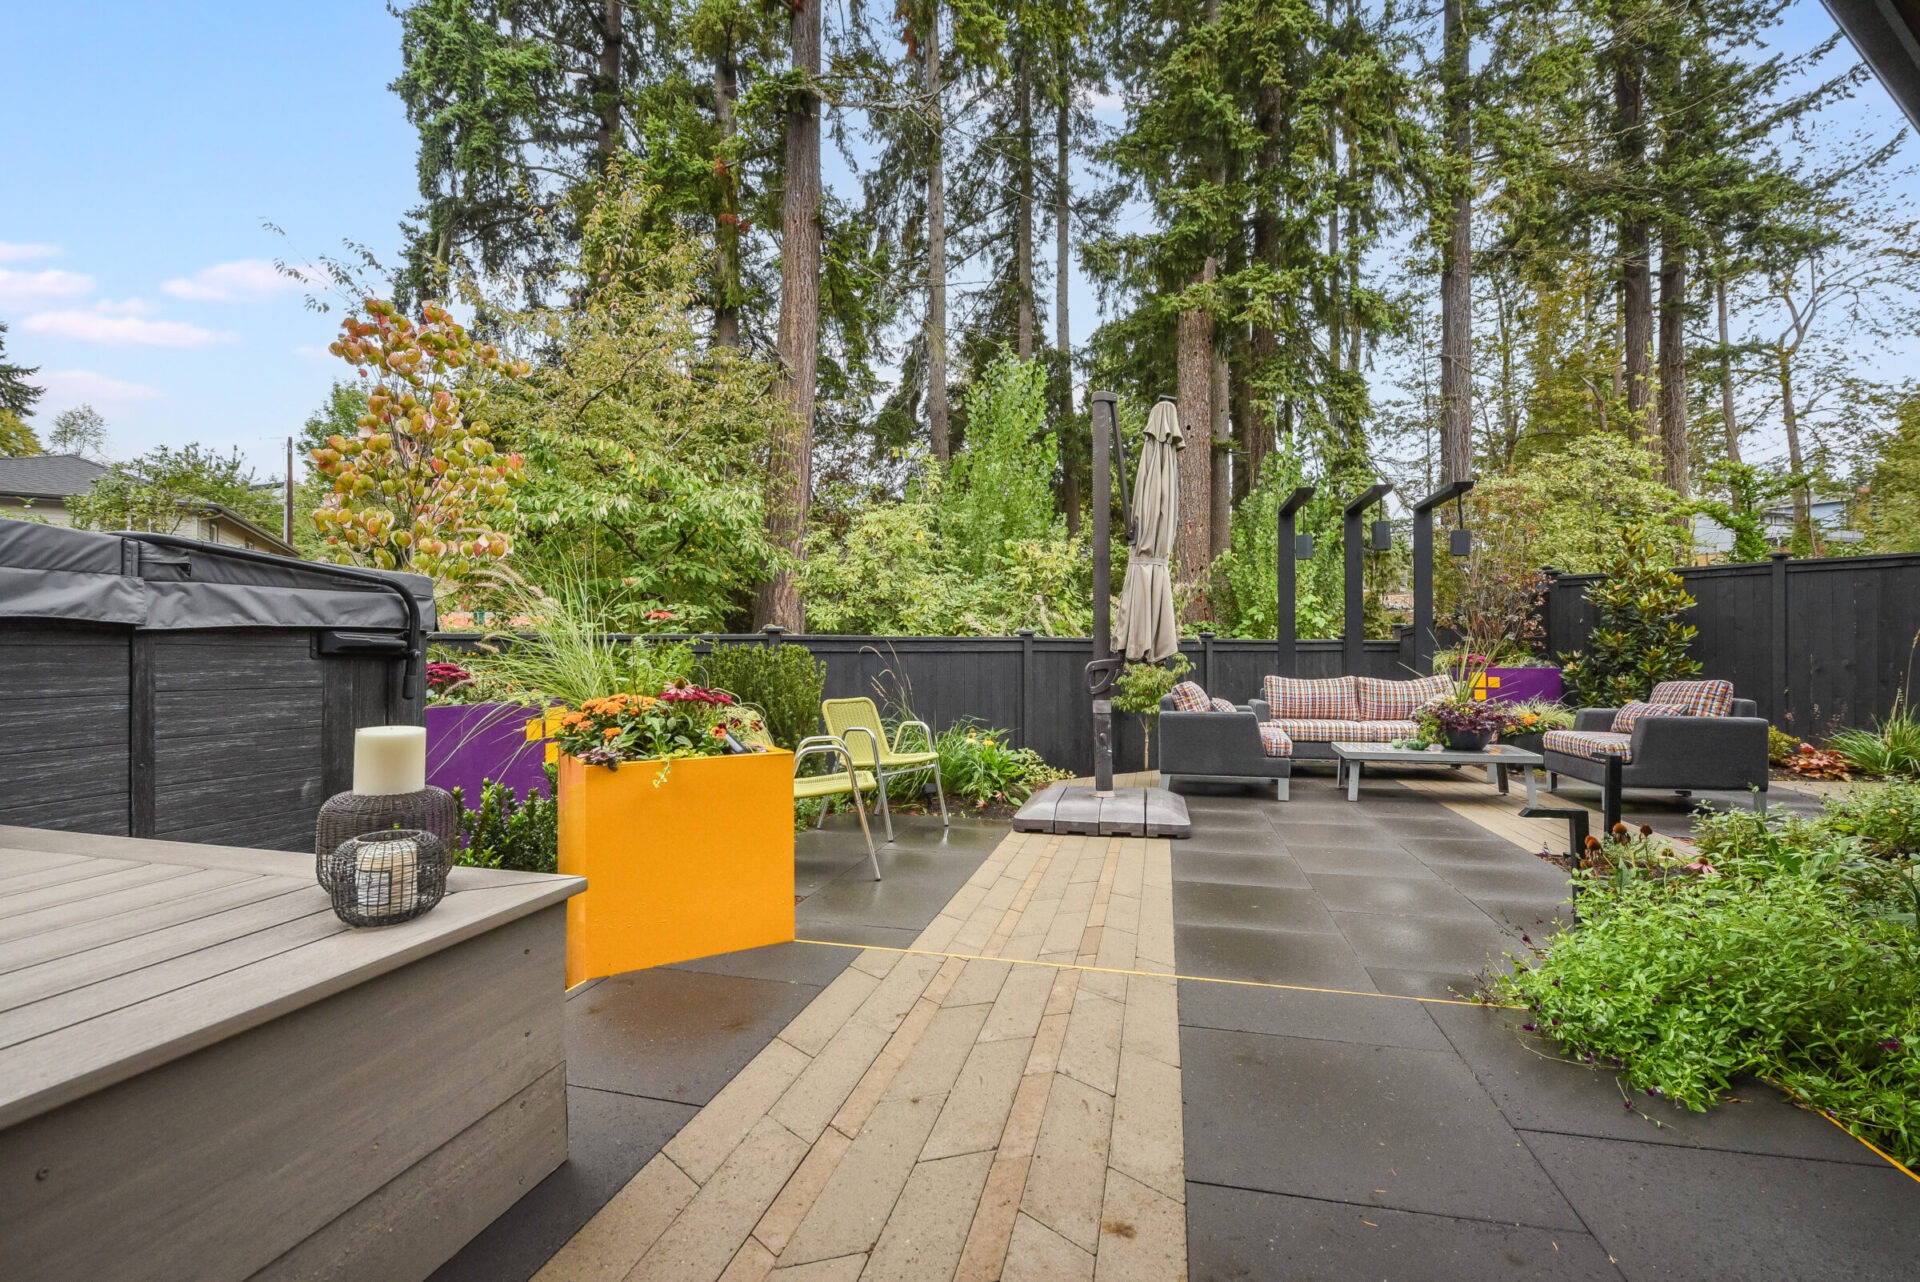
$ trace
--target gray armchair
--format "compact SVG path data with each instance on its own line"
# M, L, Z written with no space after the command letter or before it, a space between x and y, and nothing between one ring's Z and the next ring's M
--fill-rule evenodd
M1627 755L1618 767L1618 787L1677 791L1753 791L1755 810L1765 810L1768 785L1768 721L1758 716L1754 701L1735 698L1726 716L1662 716L1641 718L1627 737ZM1607 788L1609 760L1601 753L1583 755L1555 749L1550 735L1544 756L1550 791L1557 790L1558 776L1565 775ZM1574 732L1610 735L1616 709L1587 708L1576 711Z
M1181 712L1174 709L1171 696L1162 696L1156 738L1161 782L1169 788L1188 780L1245 784L1272 784L1276 800L1289 800L1291 758L1267 756L1260 732L1260 721L1254 712L1240 706L1233 712Z

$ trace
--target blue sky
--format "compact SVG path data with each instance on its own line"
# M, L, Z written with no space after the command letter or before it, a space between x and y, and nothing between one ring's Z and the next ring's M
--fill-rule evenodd
M343 237L366 243L384 258L394 258L400 217L414 201L413 134L387 85L399 71L397 23L378 0L265 5L203 1L192 4L11 5L0 47L0 119L9 122L6 190L0 200L0 320L8 321L10 359L39 367L47 391L39 421L76 402L91 402L110 420L109 453L126 458L162 442L238 446L264 475L279 473L285 438L321 400L341 363L324 354L338 318L305 311L300 287L273 274L269 260L337 252ZM1835 113L1882 134L1900 126L1898 116L1876 83ZM1800 0L1781 39L1788 48L1804 47L1833 29L1819 0ZM1098 323L1085 282L1075 281L1073 329L1078 342ZM842 163L829 159L829 181L851 184ZM285 239L262 228L268 220L286 229Z

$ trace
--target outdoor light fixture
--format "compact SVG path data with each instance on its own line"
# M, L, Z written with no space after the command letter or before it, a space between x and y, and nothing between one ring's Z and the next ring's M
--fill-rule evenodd
M1391 521L1385 520L1378 520L1372 523L1371 532L1371 549L1380 552L1388 551L1392 548L1393 530Z
M1472 538L1471 531L1463 528L1457 528L1449 532L1449 550L1451 555L1455 557L1466 557L1470 555L1472 550Z
M1311 533L1297 535L1295 541L1295 559L1300 560L1312 560L1315 553L1314 537Z

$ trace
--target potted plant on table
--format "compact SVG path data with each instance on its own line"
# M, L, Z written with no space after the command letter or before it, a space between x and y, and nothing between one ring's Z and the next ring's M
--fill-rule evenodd
M1455 751L1478 751L1484 749L1505 726L1508 713L1505 705L1495 701L1476 701L1469 690L1462 690L1427 703L1415 715L1419 740L1437 743Z
M755 729L758 719L726 693L679 680L669 682L655 694L622 693L584 700L554 718L553 739L559 749L559 871L588 878L588 890L568 901L567 983L793 939L792 754L776 749L747 750L734 728Z
M1505 721L1498 734L1500 742L1536 753L1543 751L1545 732L1556 729L1571 729L1575 721L1572 711L1557 703L1542 699L1534 699L1522 702L1510 702L1503 705Z

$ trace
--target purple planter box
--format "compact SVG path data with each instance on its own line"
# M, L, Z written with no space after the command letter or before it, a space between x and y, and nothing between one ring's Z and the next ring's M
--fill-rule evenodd
M1517 703L1535 699L1558 701L1563 695L1562 673L1560 667L1493 667L1486 670L1484 691L1476 680L1475 698L1480 699L1491 698L1510 703Z
M427 749L427 779L430 784L450 791L458 787L467 809L479 808L483 781L491 781L510 786L523 797L529 789L545 787L544 743L527 741L525 727L533 715L523 706L510 704L432 705L426 709Z

